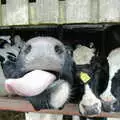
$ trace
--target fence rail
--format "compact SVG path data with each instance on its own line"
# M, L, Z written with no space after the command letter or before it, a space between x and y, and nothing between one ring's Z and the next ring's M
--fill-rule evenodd
M23 99L19 98L12 98L4 97L0 97L0 110L8 110L12 111L27 112L36 112L43 113L58 114L73 115L80 115L78 108L79 107L75 104L67 104L63 109L59 110L52 110L44 109L46 110L35 111L31 104L27 101ZM108 113L102 112L101 114L89 116L87 117L111 117L120 118L120 113Z

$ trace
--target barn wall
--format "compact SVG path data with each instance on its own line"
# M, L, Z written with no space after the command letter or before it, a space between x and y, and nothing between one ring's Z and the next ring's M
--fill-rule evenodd
M4 26L13 25L28 25L32 24L36 25L41 24L54 24L73 23L119 23L120 21L120 10L119 8L120 4L120 0L74 0L2 0L2 3L0 3L0 25Z
M119 10L120 6L119 8L120 4L120 0L99 0L99 22L120 22L120 8Z
M4 26L11 25L19 25L23 24L21 25L25 24L27 25L29 23L28 18L28 1L26 0L6 0L6 2L3 2L1 6L1 12L2 16L1 14L2 20L2 25L6 25Z
M58 23L59 9L59 1L57 0L36 0L36 2L29 2L29 10L30 24L35 24L50 23Z

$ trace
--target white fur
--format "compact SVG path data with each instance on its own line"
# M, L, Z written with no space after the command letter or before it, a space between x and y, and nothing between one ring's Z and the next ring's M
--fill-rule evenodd
M54 108L58 108L62 106L63 104L64 106L65 101L66 103L70 95L70 87L69 83L63 80L59 80L58 82L60 83L58 88L56 89L58 90L56 90L52 93L50 103Z
M76 46L78 47L74 50L73 55L73 59L74 59L76 64L81 65L86 64L90 64L90 61L91 59L94 55L95 50L92 48L87 48L89 47L78 45L80 46Z
M111 102L115 102L116 100L116 98L112 95L111 90L112 83L112 79L114 76L116 72L117 74L117 72L120 68L120 48L116 48L118 49L115 49L112 51L111 52L109 55L107 59L108 59L109 67L109 80L108 85L106 89L100 96L101 99L105 101Z
M110 69L109 73L110 79L109 77L110 81L114 76L116 72L120 69L120 48L116 48L118 49L113 50L109 55L107 59L108 59L109 65L109 69Z
M80 116L76 115L73 115L72 118L72 120L80 120Z
M108 86L106 90L100 95L101 100L105 101L106 102L110 102L114 103L116 100L116 98L112 95L111 90L111 83L112 85L111 80L109 80Z
M82 105L89 106L91 106L97 103L99 105L97 107L99 111L100 114L101 110L101 106L102 106L100 101L94 94L90 88L88 84L86 84L85 87L85 92L83 96L81 102L80 100L79 108L81 113L84 114L85 112L85 110Z

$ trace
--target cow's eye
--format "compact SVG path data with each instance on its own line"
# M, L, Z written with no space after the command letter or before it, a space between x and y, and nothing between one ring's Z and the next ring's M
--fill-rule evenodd
M55 52L58 54L60 54L64 52L61 46L57 45L55 47Z
M31 48L31 45L30 45L26 46L26 47L24 51L25 54L28 54L31 50L32 46Z

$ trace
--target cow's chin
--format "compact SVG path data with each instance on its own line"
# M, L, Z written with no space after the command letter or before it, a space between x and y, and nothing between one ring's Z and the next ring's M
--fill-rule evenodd
M88 84L85 86L87 89L82 98L82 99L79 104L79 109L81 113L81 114L86 115L90 115L99 114L101 112L101 108L102 106L101 102L94 94Z

